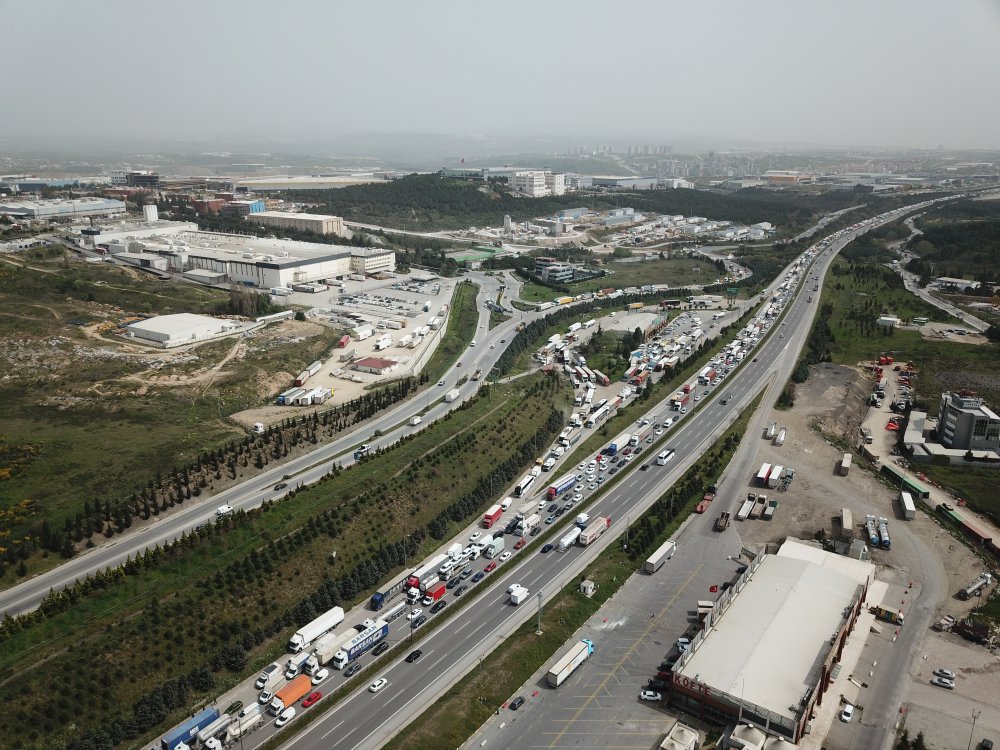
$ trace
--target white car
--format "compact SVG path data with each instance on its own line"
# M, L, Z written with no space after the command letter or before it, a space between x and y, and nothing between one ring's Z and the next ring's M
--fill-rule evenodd
M572 497L571 502L575 503L579 502L583 499L583 495L581 493L577 493Z
M328 668L323 668L318 671L312 678L312 685L316 686L320 684L328 678L330 673Z
M647 691L642 691L639 695L640 700L647 701L653 701L657 702L662 700L662 695L658 692L646 690Z
M412 620L418 617L422 614L422 608L414 608L407 616L407 620Z
M294 706L286 708L282 711L274 722L275 726L279 728L282 727L291 721L296 716L296 710Z
M469 539L472 543L473 542L479 539L482 535L481 531L476 531L470 535Z
M658 435L662 435L663 431L663 429L661 428L659 428L655 430L655 435L660 436Z
M540 510L546 507L548 501L544 500L540 500L537 505L537 508Z
M380 678L371 684L368 688L369 692L376 693L383 689L388 683L388 679L384 678Z
M686 652L690 648L691 642L688 638L682 637L677 639L676 643L678 650L682 653Z
M512 557L512 553L509 551L505 551L500 555L498 559L500 563L507 561Z
M222 517L230 514L234 512L233 506L226 504L216 509L216 516Z
M840 715L840 720L846 723L850 723L853 717L854 710L854 706L851 704L847 704L842 711Z

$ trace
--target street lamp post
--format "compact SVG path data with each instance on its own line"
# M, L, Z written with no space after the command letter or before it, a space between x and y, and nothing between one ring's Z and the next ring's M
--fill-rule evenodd
M540 589L537 594L538 605L537 624L536 631L536 635L542 635L541 621L542 615L542 611L543 591Z
M975 724L981 712L982 711L974 709L972 712L972 728L970 732L970 736L967 750L971 750L972 743L975 732Z

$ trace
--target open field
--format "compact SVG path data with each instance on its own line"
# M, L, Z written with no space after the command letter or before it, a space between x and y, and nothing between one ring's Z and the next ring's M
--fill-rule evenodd
M476 297L480 287L472 282L462 282L456 286L448 321L448 328L439 345L428 361L423 372L432 384L465 353L469 344L475 337L478 320L478 310L476 306Z
M551 441L564 420L551 406L567 410L567 393L557 380L536 376L499 387L383 455L378 455L313 487L294 492L288 499L209 527L171 550L147 556L90 593L79 593L70 608L18 631L7 631L0 667L0 694L17 695L19 710L0 720L0 733L21 738L19 747L62 747L72 738L78 741L111 718L123 720L121 706L133 706L153 689L172 719L215 695L279 653L293 624L309 619L315 611L343 601L345 607L367 596L377 583L444 539L452 526L478 514L495 497L488 491L494 477L497 494L535 458L533 443ZM165 717L138 716L136 737L169 725ZM183 684L183 696L162 697L163 686ZM46 687L58 678L61 688L55 697Z

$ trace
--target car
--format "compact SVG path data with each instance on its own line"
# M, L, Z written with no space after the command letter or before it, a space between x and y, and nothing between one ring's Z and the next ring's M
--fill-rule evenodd
M302 708L308 708L318 702L322 697L322 693L319 691L313 691L304 698L301 703Z
M525 702L525 697L519 696L512 700L508 707L511 710L518 710Z
M421 615L423 611L420 607L414 609L407 615L407 619L412 620Z
M585 470L586 466L586 462L581 462L577 467L579 471L581 471Z
M542 554L546 554L551 551L554 547L554 545L550 543L546 543L541 549L540 551Z
M730 397L725 397L721 402L722 405L725 406L729 404L731 399Z
M648 464L643 464L640 468L641 471L647 471L649 468L649 464L647 463Z
M471 566L467 566L463 570L459 576L463 581L473 575L473 570Z
M551 503L546 511L550 514L553 513L557 510L558 506L556 503Z
M662 695L657 692L649 690L643 690L639 695L640 700L647 701L651 701L658 702L662 700Z
M448 589L452 589L456 587L460 583L461 579L457 577L455 577L447 581L446 588Z
M622 456L627 456L631 454L632 450L630 447L626 447L622 452Z
M513 548L515 550L519 550L523 548L527 544L527 540L522 537L522 538L516 542Z
M592 491L596 489L598 485L597 485L596 481L591 483L587 486L587 490Z
M701 397L701 395L700 394L696 394L694 397L694 401L696 402L700 401Z
M506 340L505 339L501 339L500 342L502 344L506 342Z
M419 659L422 654L421 650L418 649L411 652L404 660L408 663L412 663Z
M952 671L947 669L939 668L934 670L933 674L937 676L954 682L956 678L956 674Z
M388 680L383 677L378 679L371 684L368 689L370 693L376 693L383 689L388 683Z
M649 679L648 682L648 689L655 690L665 690L668 684L662 680L658 679Z
M545 524L549 524L553 523L556 519L556 515L549 515L545 520Z
M480 582L485 576L485 572L484 574L482 571L475 573L471 580L473 584Z
M625 458L622 458L617 462L616 466L620 468L624 466L627 462Z
M939 677L935 677L930 680L930 684L950 690L954 689L955 685L954 681L945 678Z
M612 475L618 472L618 467L612 467L610 471L609 470L609 475Z
M241 710L244 705L242 701L235 701L227 707L224 713L227 715L231 715L235 714Z
M259 695L258 700L259 703L264 705L269 704L273 700L274 696L274 690L268 689L263 689Z
M321 668L312 678L312 683L314 686L320 684L329 677L330 671L326 668Z
M439 600L431 607L430 612L432 614L436 614L442 610L447 606L448 602L444 600Z
M454 597L461 597L468 589L468 585L463 585L454 590Z
M597 480L597 484L599 485L603 483L606 479L605 475L601 474L598 478Z
M347 667L343 672L344 679L346 679L352 676L358 672L362 669L362 665L358 662L354 662Z
M682 414L687 413L688 409L686 406L682 406L684 407L681 407L680 412Z
M389 648L389 643L384 641L375 646L372 652L373 656L377 656L382 654L386 652Z
M583 499L583 495L581 493L577 493L571 498L571 502L574 503L579 502Z
M274 722L274 726L278 728L282 727L291 721L295 717L296 713L295 707L288 707L281 712Z
M460 362L456 364L456 367L461 367L463 366L461 362Z
M274 491L279 491L284 489L288 486L286 482L281 482L274 486Z
M632 457L633 457L644 450L642 446L637 446L639 447L636 447L635 451Z
M679 656L671 656L661 662L659 666L661 670L672 670L679 658Z
M422 615L414 619L411 623L411 629L417 629L427 622L427 615Z
M228 504L223 505L216 509L216 514L219 518L230 514L235 512L232 506Z
M710 395L709 394L710 392L708 388L704 389L701 395L704 396Z
M445 385L445 381L443 380L439 380L437 385L439 386L443 386Z
M508 560L512 557L512 552L508 550L503 552L499 557L499 562L504 562Z
M471 542L473 542L477 540L482 537L482 532L480 531L476 531L470 535L469 540Z
M845 723L850 723L853 717L854 711L854 705L847 703L843 709L840 714L840 720Z
M531 531L529 535L529 536L533 537L538 535L538 534L542 532L540 527L536 526Z
M676 643L678 650L682 653L686 652L690 648L691 642L687 637L682 637L677 639Z

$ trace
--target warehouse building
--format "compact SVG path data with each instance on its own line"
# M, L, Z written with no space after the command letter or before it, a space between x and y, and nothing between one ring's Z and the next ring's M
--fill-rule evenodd
M602 187L616 189L656 189L659 185L659 181L657 177L651 176L637 176L633 177L611 176L595 176L591 178L593 187Z
M232 320L199 315L182 313L178 314L160 316L129 324L126 328L128 335L149 344L168 348L215 339L243 331L248 325Z
M0 214L37 220L60 219L68 219L91 216L122 214L126 213L126 204L122 201L106 198L84 197L82 198L0 202Z
M836 555L811 544L788 539L776 554L757 556L736 585L722 594L706 617L704 626L675 666L668 696L671 705L712 723L724 724L749 722L769 734L798 743L819 705L839 698L829 694L848 638L861 616L870 617L864 606L875 575L873 564Z
M392 371L398 363L393 360L375 357L369 357L361 359L354 363L353 368L359 371L378 375L382 375Z
M337 216L277 211L262 211L251 215L251 220L266 226L285 229L293 229L303 231L310 231L323 235L335 234L340 235L345 235L345 227L343 219Z

